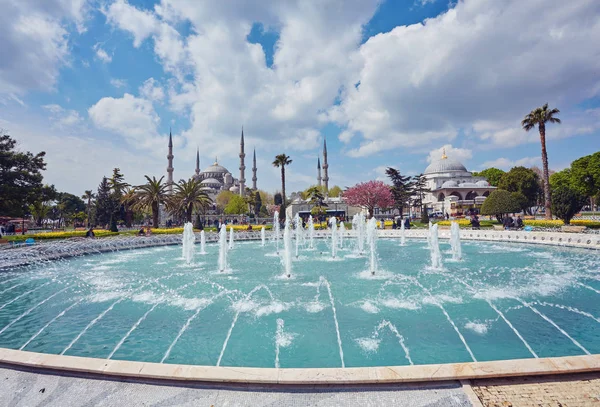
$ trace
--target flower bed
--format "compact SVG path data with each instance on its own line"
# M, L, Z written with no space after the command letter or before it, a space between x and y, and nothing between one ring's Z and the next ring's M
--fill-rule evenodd
M524 224L528 226L546 228L559 228L565 224L562 220L524 220ZM600 229L600 222L591 220L582 220L584 219L577 220L573 220L569 223L574 226L586 226L590 228L596 229Z

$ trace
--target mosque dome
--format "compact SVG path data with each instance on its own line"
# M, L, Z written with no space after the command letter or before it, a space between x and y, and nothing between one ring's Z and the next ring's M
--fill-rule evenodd
M442 184L442 188L453 188L458 186L457 182L455 181L446 181Z
M482 187L487 187L491 185L487 182L488 181L483 180L476 182L476 185Z
M466 172L467 170L463 164L458 161L452 159L446 158L442 158L442 159L432 162L425 170L424 174L428 174L450 172L455 172L459 171L462 172Z
M219 165L217 161L215 161L212 165L206 168L202 171L202 173L213 174L220 174L229 173L229 171L224 167L220 165Z
M201 185L215 185L220 186L221 184L221 182L216 179L212 178L208 178L201 181Z
M471 182L465 182L461 184L460 183L460 187L465 188L475 188L479 186L475 183Z
M234 193L238 193L239 191L239 187L237 186L233 186L229 188L229 191Z

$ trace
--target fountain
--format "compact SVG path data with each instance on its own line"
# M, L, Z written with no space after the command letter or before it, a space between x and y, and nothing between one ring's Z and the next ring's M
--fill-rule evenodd
M193 260L195 247L194 243L195 241L195 236L193 230L193 225L190 221L184 224L183 238L182 251L182 255L186 263L186 264L190 264Z
M314 231L315 231L314 227L314 223L312 215L310 215L308 221L309 244L309 246L310 250L314 249Z
M343 248L344 235L346 230L345 225L343 221L341 221L339 231L340 231L339 236L339 245L340 249Z
M226 225L222 223L219 238L219 250L218 267L220 272L224 272L227 267L227 253L228 249L227 244L227 232Z
M458 261L462 259L462 252L460 238L460 228L458 222L453 221L451 224L451 235L450 240L452 255L453 260Z
M295 257L298 258L299 256L299 248L300 246L303 242L303 233L302 220L299 215L298 212L295 216L293 221L295 234Z
M265 228L263 225L261 228L261 246L265 247Z
M439 246L438 233L438 225L436 224L430 227L429 232L428 238L431 260L431 267L435 269L442 269L442 258Z
M274 230L273 239L275 240L276 246L276 253L279 254L279 245L280 233L279 212L277 211L274 212L273 223L273 232Z
M403 246L405 245L405 233L406 235L405 228L405 223L402 218L400 221L401 225L400 241L400 245Z
M203 229L200 233L200 253L201 255L205 255L206 253L205 247L206 243L206 239L204 230Z
M365 223L365 217L363 213L358 213L353 216L352 223L352 229L356 231L356 241L355 252L361 256L364 252L364 245L366 236L365 231L366 224Z
M284 251L282 261L284 265L285 274L288 278L291 277L292 260L291 257L292 256L291 251L291 235L289 218L286 218L284 229L284 234L283 238L284 242Z
M336 258L337 248L337 221L336 217L330 217L329 219L329 223L331 227L331 244L332 258L334 259Z
M234 248L234 230L233 225L230 225L230 229L229 240L228 249L231 250Z
M370 251L369 266L369 270L371 273L371 275L375 275L377 268L376 242L377 238L377 221L373 216L367 224L367 239L369 246Z

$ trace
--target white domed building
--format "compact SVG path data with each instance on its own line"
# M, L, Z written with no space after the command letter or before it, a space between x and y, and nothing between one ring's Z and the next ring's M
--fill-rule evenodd
M425 170L424 175L427 181L426 186L431 192L425 193L423 203L431 211L452 216L465 214L472 209L479 209L486 198L496 187L491 186L484 177L474 177L471 172L467 171L466 167L458 161L447 157L445 151L440 159L432 162Z

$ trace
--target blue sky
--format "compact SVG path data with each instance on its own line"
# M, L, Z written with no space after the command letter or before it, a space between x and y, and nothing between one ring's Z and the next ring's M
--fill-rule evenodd
M244 126L247 150L257 149L259 187L273 192L279 185L279 171L270 164L276 154L286 152L294 160L288 171L288 191L302 190L316 181L316 160L325 136L328 144L331 184L345 186L371 179L382 179L385 166L393 166L410 175L422 172L430 160L440 157L442 148L473 171L492 166L507 169L514 165L539 165L540 148L537 133L524 133L518 122L530 110L547 102L561 110L562 125L548 128L548 149L551 169L563 169L574 159L598 150L600 126L600 3L593 0L566 2L558 0L503 1L485 0L382 0L269 1L239 0L218 3L195 0L8 0L1 19L6 35L0 47L0 127L17 139L22 149L47 152L46 181L74 194L96 188L102 176L119 166L130 183L142 183L144 175L165 176L168 132L172 129L175 145L175 178L186 178L193 174L196 148L200 148L202 168L212 164L215 156L237 176L240 127Z

